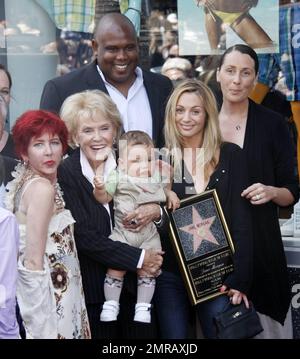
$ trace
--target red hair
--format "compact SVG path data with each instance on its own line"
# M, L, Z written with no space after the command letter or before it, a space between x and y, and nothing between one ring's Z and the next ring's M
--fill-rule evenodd
M30 110L21 115L17 120L12 130L12 132L15 148L16 154L21 158L22 155L27 155L28 147L30 142L33 137L38 137L45 133L49 133L54 136L54 135L58 135L63 147L63 153L65 153L68 147L68 131L65 124L58 116L53 113L47 111L41 110Z

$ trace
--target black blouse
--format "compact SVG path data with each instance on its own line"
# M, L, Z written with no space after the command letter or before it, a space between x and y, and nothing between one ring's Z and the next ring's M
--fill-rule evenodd
M250 183L260 183L267 185L287 188L297 202L299 195L298 179L295 168L292 141L289 134L286 121L278 114L250 100L243 152L246 158L249 175ZM270 316L279 322L283 323L290 304L290 292L286 261L278 219L278 206L272 201L263 205L257 206L252 206L252 210L254 245L254 275L253 286L250 293L250 297L258 311Z
M13 139L10 133L7 140L7 142L1 152L1 155L12 158L16 159L18 158L15 152Z
M221 147L219 163L214 172L211 176L206 189L216 189L224 214L235 247L234 262L235 271L227 277L224 283L231 288L239 290L244 293L248 293L252 282L252 241L251 218L250 206L248 201L241 197L241 192L248 186L247 177L247 173L242 151L237 145L230 143L224 143ZM163 270L173 272L179 274L179 269L168 232L168 228L166 225L161 231L161 235L162 247L165 252L163 266ZM181 183L173 183L173 189L181 200L195 194L194 185L190 176L185 168Z

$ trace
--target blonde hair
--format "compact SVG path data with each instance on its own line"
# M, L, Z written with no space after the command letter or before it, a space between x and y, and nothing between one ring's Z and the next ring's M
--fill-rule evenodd
M211 167L215 168L218 162L218 154L222 141L221 132L219 127L217 106L215 98L208 86L197 80L189 79L183 81L175 88L168 101L166 108L164 133L166 146L172 155L175 173L175 177L181 172L182 162L182 151L184 147L183 139L178 130L176 124L176 107L180 97L185 93L194 93L199 96L202 100L206 115L203 139L203 144L199 143L199 149L200 145L204 150L204 164L203 161L203 156L200 164L200 156L197 160L197 166L203 166L205 178L207 179L209 175L209 168Z
M61 109L60 114L61 119L65 122L69 132L69 144L72 148L76 147L76 142L75 140L80 121L87 119L91 119L96 122L99 115L101 115L111 122L115 129L116 133L116 140L118 140L122 125L119 112L117 107L108 95L101 91L97 90L88 90L86 91L74 94L68 97L64 102Z

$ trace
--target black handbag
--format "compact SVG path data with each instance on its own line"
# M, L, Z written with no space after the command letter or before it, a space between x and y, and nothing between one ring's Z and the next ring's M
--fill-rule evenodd
M246 307L243 301L240 305L233 305L229 303L225 310L214 317L215 323L217 327L217 338L222 339L248 339L253 337L263 331L258 315L253 306L252 303L249 303L249 310Z

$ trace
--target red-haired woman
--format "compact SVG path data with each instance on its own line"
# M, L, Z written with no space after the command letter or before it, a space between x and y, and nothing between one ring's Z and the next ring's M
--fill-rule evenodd
M6 199L6 206L15 213L19 224L21 238L19 252L17 298L23 320L27 338L90 338L89 326L82 288L80 269L72 230L73 218L70 212L66 210L60 189L57 183L57 168L66 149L68 133L63 121L54 114L44 111L35 110L24 113L17 121L13 129L13 137L17 154L23 160L23 164L18 165L14 174L15 179L8 184L9 192Z

